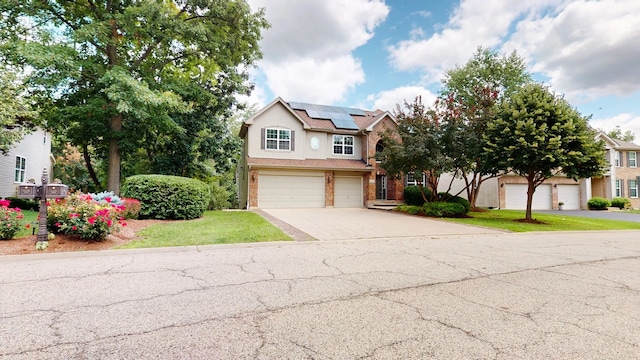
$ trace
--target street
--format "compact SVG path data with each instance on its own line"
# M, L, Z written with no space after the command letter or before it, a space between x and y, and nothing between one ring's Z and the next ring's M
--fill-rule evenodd
M14 256L0 256L0 359L457 359L638 359L640 352L640 231L633 231L466 234L420 237L292 242Z

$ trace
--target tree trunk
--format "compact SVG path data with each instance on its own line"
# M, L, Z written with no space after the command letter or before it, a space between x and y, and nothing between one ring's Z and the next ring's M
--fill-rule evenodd
M119 145L119 137L122 130L122 114L117 114L110 119L110 128L112 133L109 142L108 171L108 177L107 190L112 192L117 195L119 195L120 185L120 173L121 157Z
M525 220L532 221L532 200L535 189L534 179L532 175L527 176L528 183L527 196L527 203L526 207Z
M83 144L82 147L83 158L85 162L85 165L89 173L90 177L94 183L97 189L101 189L101 185L99 180L91 163L91 161L87 146L86 144Z

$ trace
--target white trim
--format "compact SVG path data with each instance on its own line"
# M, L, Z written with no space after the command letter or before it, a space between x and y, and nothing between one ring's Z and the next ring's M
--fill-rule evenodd
M23 156L16 155L15 158L16 162L14 166L14 183L23 183L25 182L26 170L26 161L27 161L26 157L21 157Z
M628 154L628 162L627 166L632 168L636 168L638 163L637 160L637 152L633 151L629 151ZM632 160L631 156L633 153L633 165L631 164Z
M265 128L265 142L264 146L265 150L287 151L291 151L292 144L291 133L292 132L290 129L274 128ZM276 131L276 138L269 138L269 131ZM275 141L276 146L277 147L273 148L268 147L269 141ZM285 132L289 134L287 138L281 138L281 132ZM288 148L281 148L281 143L284 144L284 143L288 144Z

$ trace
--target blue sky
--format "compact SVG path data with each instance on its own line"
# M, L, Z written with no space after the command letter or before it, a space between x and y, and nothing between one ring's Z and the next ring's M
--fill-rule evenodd
M408 1L397 0L379 1L357 0L247 0L253 9L264 8L272 27L265 31L261 46L265 56L251 72L257 88L247 101L261 107L280 95L284 100L374 109L392 110L398 104L421 95L425 103L431 103L438 94L443 71L467 62L479 45L503 53L516 51L527 63L536 80L542 81L561 94L584 115L592 115L591 126L609 131L617 126L624 130L630 130L636 134L636 143L640 142L640 0L538 0L516 1L512 0Z

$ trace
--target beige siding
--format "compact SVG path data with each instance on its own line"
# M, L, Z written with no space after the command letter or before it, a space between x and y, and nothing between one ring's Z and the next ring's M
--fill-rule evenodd
M14 182L16 155L26 159L26 166L25 181L29 179L34 179L36 184L40 184L43 171L45 167L49 174L49 182L52 178L51 140L51 136L42 130L37 130L32 133L26 135L21 142L17 143L9 152L8 156L0 156L0 197L10 197L16 195L16 183Z
M272 107L267 110L254 120L254 123L248 128L247 137L248 148L247 153L248 157L263 158L294 159L305 159L305 135L303 129L303 124L281 104L277 103ZM262 149L262 140L261 129L270 128L286 129L295 131L295 143L293 151L272 150Z

